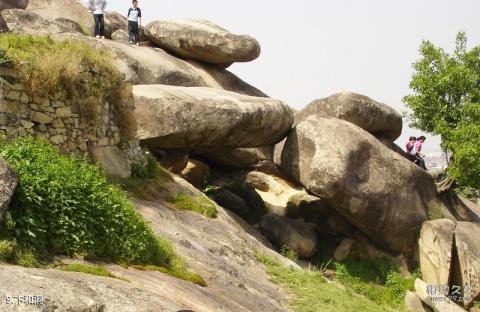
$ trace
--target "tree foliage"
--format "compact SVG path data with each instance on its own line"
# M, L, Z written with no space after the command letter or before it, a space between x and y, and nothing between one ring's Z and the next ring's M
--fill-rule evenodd
M421 58L413 64L414 71L410 86L413 93L404 97L404 101L411 111L408 116L411 126L442 137L442 148L452 153L452 162L449 167L449 173L456 178L460 184L480 189L480 46L467 50L467 37L463 31L457 34L455 50L450 54L428 41L424 41L420 47Z

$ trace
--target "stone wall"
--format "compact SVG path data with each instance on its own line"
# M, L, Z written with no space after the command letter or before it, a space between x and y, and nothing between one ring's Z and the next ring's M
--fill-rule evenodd
M52 95L47 97L42 97L35 95L23 84L18 80L18 74L15 69L0 67L0 76L13 83L0 85L0 131L9 139L31 135L45 138L58 147L62 152L83 155L88 154L105 168L107 174L116 176L125 177L129 176L131 162L141 159L141 152L138 141L135 137L135 133L124 134L118 125L119 121L116 109L105 100L92 97L83 98L69 95L67 91L60 89ZM133 100L122 109L133 113Z

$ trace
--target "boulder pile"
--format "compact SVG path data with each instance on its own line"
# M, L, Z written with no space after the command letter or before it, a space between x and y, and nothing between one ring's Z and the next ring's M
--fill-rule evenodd
M234 34L208 21L195 19L153 22L147 25L141 35L143 42L138 48L126 43L126 18L113 12L106 13L107 37L114 40L98 40L84 34L92 22L88 11L75 0L60 0L66 12L58 12L48 0L31 0L29 10L23 11L28 1L0 1L1 14L9 31L21 34L47 34L56 40L76 40L109 52L118 69L132 85L139 144L150 152L168 169L181 176L222 206L228 209L238 222L243 222L239 216L261 231L276 248L295 252L299 257L307 259L321 251L322 240L336 241L335 259L344 259L354 252L364 257L388 256L398 262L413 264L420 262L424 280L417 280L415 292L408 293L406 300L408 306L428 310L427 306L443 312L448 301L454 311L470 308L480 295L480 208L454 194L438 195L433 177L406 159L394 142L402 132L402 116L391 107L361 94L342 92L314 101L297 113L281 100L271 98L225 69L234 62L251 62L260 56L260 43L250 36ZM0 160L0 217L5 210L16 183L16 178ZM432 300L424 289L429 285L461 286L462 298L454 299L447 293L443 304ZM96 156L110 172L125 164L112 160L111 154L98 152Z

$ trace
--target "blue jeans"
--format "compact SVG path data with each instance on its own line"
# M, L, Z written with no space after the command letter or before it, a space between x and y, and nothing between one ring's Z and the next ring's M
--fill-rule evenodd
M129 41L134 43L138 43L139 39L138 28L138 22L130 21L128 21L128 27Z

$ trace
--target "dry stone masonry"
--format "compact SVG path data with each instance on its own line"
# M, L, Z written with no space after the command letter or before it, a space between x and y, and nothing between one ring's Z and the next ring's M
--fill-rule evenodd
M141 151L136 140L124 138L118 125L115 108L106 101L99 101L92 97L69 97L66 90L60 89L51 96L43 97L32 94L28 88L18 80L18 74L15 69L0 67L0 76L17 83L4 83L0 91L0 132L8 139L13 139L30 135L45 138L65 153L73 153L78 155L91 154L96 161L103 165L103 159L112 158L119 168L110 170L106 167L106 173L113 176L127 177L130 173L130 163L140 159ZM129 109L133 112L133 104ZM124 150L121 154L119 146ZM131 137L135 137L134 133Z

